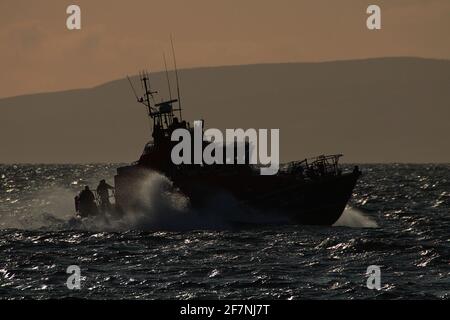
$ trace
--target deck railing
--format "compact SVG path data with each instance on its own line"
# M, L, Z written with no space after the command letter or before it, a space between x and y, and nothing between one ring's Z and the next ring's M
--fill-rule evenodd
M341 174L341 170L339 167L339 160L342 154L338 154L334 155L323 155L316 157L304 159L305 160L291 162L286 165L285 170L287 173L309 178L313 178L322 176L339 175Z

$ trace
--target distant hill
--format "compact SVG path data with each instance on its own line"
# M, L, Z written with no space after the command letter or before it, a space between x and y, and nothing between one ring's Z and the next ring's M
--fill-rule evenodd
M205 119L207 127L228 128L280 128L282 161L287 161L327 153L344 153L346 162L450 162L450 61L409 58L381 58L365 60L310 63L270 64L187 69L180 72L184 118L190 120ZM144 107L136 103L126 79L119 79L94 88L52 93L45 93L0 99L0 163L130 162L136 160L150 135L150 128ZM165 93L167 85L163 73L152 74L153 86Z

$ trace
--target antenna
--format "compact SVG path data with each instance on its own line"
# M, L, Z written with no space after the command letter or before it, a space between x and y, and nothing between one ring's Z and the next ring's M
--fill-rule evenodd
M182 116L181 112L182 108L181 101L180 93L179 80L177 68L175 52L174 48L172 35L170 35L171 44L173 57L174 61L175 73L176 77L177 91L179 107L180 118L180 122L182 120Z
M138 95L137 94L135 90L131 81L131 80L127 74L127 78L134 94L136 98L137 101L139 101Z
M166 76L168 85L169 95L170 100L172 100L171 86L170 83L166 60L165 54L163 51L163 56L165 68Z

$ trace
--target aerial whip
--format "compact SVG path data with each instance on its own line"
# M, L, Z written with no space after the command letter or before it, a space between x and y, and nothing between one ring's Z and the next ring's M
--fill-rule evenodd
M136 90L135 90L130 78L129 77L127 74L127 78L134 94L135 96L137 101L139 102L139 98L136 92Z
M172 100L171 86L170 84L169 75L167 67L166 56L165 58L165 53L163 53L164 64L165 66L165 71L167 80L169 95L170 100Z
M179 79L178 74L176 61L176 57L174 48L172 35L170 36L172 51L174 62L175 72L177 88L177 93L179 106L180 120L181 122L182 118L182 114L181 113L182 107L180 93Z

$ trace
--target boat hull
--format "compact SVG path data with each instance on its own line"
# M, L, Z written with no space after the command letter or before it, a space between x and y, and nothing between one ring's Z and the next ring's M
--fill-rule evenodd
M285 217L288 223L295 224L331 226L337 221L342 214L351 196L357 181L361 173L357 170L352 172L337 175L321 177L313 180L300 179L287 175L266 176L241 174L237 175L212 175L208 174L190 175L184 175L172 177L173 184L180 192L189 198L191 206L195 208L211 207L211 203L218 195L225 194L231 196L241 208L249 208L261 214L279 215ZM132 211L138 209L140 200L136 196L136 192L139 188L140 180L149 173L149 169L135 165L118 169L118 174L115 178L116 196L116 204L122 212Z
M359 175L358 173L350 173L339 176L327 178L317 181L312 181L308 183L290 187L289 189L267 196L251 203L252 206L267 211L279 212L288 216L292 223L307 225L322 225L329 226L334 224L341 216L351 196Z

